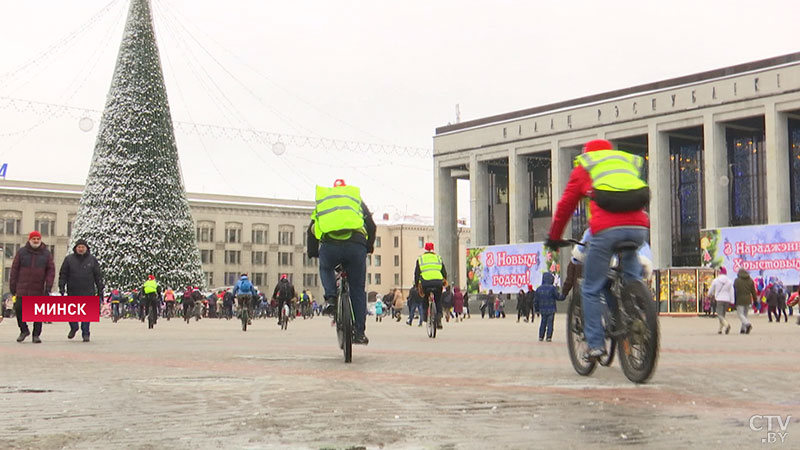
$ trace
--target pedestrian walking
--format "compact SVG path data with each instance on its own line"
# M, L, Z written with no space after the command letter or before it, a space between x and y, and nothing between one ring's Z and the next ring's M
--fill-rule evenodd
M464 309L464 299L465 295L463 294L458 286L453 286L453 309L455 317L455 322L463 321Z
M743 268L738 270L737 278L734 282L734 288L736 308L741 323L740 334L749 334L752 329L752 325L747 318L747 314L752 304L758 301L758 297L754 282L747 271Z
M518 314L517 321L519 323L522 317L525 317L524 321L528 323L527 312L527 296L524 290L520 289L517 298L517 310Z
M375 310L376 322L382 322L383 310L383 304L382 299L378 298L375 303Z
M727 277L727 271L725 267L721 267L717 276L712 282L707 296L716 300L716 311L719 322L718 334L722 334L723 330L727 335L731 327L726 318L727 309L731 305L735 298L733 282Z
M776 318L777 322L780 322L781 313L784 317L784 323L788 322L788 316L786 311L787 307L787 297L786 290L781 282L779 285L778 301L776 311Z
M102 302L104 286L101 269L98 261L90 252L90 247L85 239L78 239L73 247L73 253L65 257L59 272L59 291L62 296L66 294L72 296L98 296L98 301ZM80 327L83 342L90 342L90 322L81 322ZM70 330L67 337L73 340L78 330L78 322L69 322Z
M40 231L31 231L28 236L28 240L24 246L18 249L13 260L10 275L9 286L12 296L17 296L14 305L14 309L20 331L17 342L23 342L30 333L28 326L22 319L22 304L24 296L39 296L48 295L52 289L55 276L55 269L52 255L47 246L42 241ZM32 343L41 343L40 337L42 329L42 322L34 322Z
M539 333L539 341L543 341L546 337L547 342L551 342L553 331L554 318L556 311L556 301L564 300L564 296L559 293L557 287L553 286L554 280L554 275L549 272L545 272L542 276L542 285L537 288L535 295L535 309L537 313L541 315L541 319Z

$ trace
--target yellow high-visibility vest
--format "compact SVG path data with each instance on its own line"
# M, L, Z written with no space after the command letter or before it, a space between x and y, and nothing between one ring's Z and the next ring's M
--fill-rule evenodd
M316 185L316 206L311 216L315 223L314 232L316 238L320 239L324 236L339 240L348 240L354 231L362 233L366 238L367 234L365 227L360 194L360 189L354 186L342 186L329 188Z
M155 293L157 290L158 283L153 279L149 279L144 283L143 288L143 292L146 294Z
M583 167L589 174L592 180L592 189L597 190L619 192L631 191L647 187L647 183L641 179L641 171L644 161L641 157L617 150L600 150L581 154L575 158L574 165Z
M419 265L421 278L425 281L438 280L443 280L443 273L442 275L443 263L441 257L433 252L426 252L419 257L417 261Z

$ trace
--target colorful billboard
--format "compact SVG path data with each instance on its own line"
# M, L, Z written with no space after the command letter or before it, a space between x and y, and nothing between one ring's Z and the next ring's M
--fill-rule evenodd
M543 243L531 243L491 246L467 249L466 267L467 273L467 291L472 294L479 293L487 293L490 288L495 293L502 293L515 294L521 289L527 291L528 284L538 287L541 283L542 273L549 271L556 275L561 271L557 253L544 248Z
M800 223L787 223L783 224L747 226L702 230L700 239L701 257L700 265L715 268L723 266L728 270L729 275L733 275L742 267L753 277L777 277L786 285L800 285Z

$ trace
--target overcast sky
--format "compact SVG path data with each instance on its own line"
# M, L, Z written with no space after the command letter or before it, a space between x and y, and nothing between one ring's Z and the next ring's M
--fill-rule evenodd
M798 1L562 1L371 1L151 0L158 42L176 134L187 191L312 200L314 183L330 185L336 177L362 187L364 198L373 210L432 215L432 159L416 149L431 149L435 127L455 121L455 104L459 104L463 121L798 51L796 31L800 8ZM8 163L7 179L84 184L92 155L99 117L109 90L129 0L42 0L34 2L0 0L0 163ZM388 154L372 153L368 143L390 144L404 148ZM337 149L319 144L323 138L353 142ZM275 156L271 143L278 138L287 145L285 154ZM91 131L82 131L78 122L85 116L95 121ZM210 127L193 128L192 123L224 126L212 136ZM43 104L10 103L7 98L37 101ZM275 133L257 137L240 129ZM465 183L460 186L461 205L465 204ZM460 205L459 216L468 217L469 211Z

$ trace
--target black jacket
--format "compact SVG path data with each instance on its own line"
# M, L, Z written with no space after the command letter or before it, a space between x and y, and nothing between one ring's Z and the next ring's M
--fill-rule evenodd
M59 290L62 294L90 296L99 295L102 299L104 287L101 270L98 261L90 252L88 244L82 239L77 241L73 249L73 253L65 257L59 272ZM86 245L87 251L82 255L78 254L74 249L80 244Z

